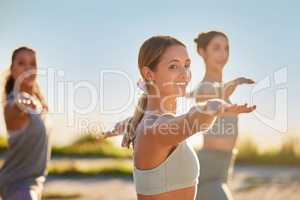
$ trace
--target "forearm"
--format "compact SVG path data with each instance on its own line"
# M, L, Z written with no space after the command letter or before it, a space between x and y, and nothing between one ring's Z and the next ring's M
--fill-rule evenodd
M208 130L210 126L211 126L215 119L215 116L207 114L201 112L195 108L193 108L187 113L183 115L166 120L153 127L152 134L155 134L154 137L160 137L156 139L162 144L165 145L174 145L178 143L199 132Z
M216 118L216 114L212 113L208 114L207 112L202 109L199 108L199 105L197 105L190 109L190 111L186 114L188 118L187 122L189 123L188 128L189 126L188 133L189 131L191 136L192 135L201 131L206 131L211 127L214 122Z

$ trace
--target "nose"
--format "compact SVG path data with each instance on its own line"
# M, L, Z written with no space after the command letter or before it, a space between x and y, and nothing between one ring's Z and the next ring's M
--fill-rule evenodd
M34 66L28 64L24 66L23 65L23 70L26 71L31 71L35 69Z
M222 50L221 55L222 59L225 60L227 59L228 55L228 54L227 50Z
M191 78L191 72L189 68L183 68L180 73L180 77L179 77L181 81L184 81L189 82Z

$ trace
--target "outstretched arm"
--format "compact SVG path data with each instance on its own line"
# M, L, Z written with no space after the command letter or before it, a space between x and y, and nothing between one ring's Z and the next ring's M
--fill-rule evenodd
M237 115L241 113L247 113L251 112L256 108L255 106L239 105L235 105L229 104L222 100L215 99L213 100L209 100L206 104L202 105L197 105L190 109L191 110L187 113L177 117L168 114L160 117L149 127L144 127L146 130L142 130L147 137L154 142L159 143L164 146L172 146L177 144L181 142L191 136L201 131L207 131L211 126L218 115Z
M254 84L255 82L254 80L243 77L239 77L241 78L238 78L228 82L224 85L224 90L223 88L224 93L224 97L221 99L228 99L233 93L237 87L237 86L245 84Z
M131 117L129 117L117 123L111 131L107 131L102 133L102 139L103 139L116 136L122 135L126 132L131 119Z

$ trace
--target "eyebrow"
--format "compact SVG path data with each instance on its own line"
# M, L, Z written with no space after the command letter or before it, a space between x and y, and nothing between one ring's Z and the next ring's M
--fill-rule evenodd
M174 62L180 62L180 60L178 59L173 59L169 61L169 63ZM189 59L187 59L185 60L190 62L192 60Z

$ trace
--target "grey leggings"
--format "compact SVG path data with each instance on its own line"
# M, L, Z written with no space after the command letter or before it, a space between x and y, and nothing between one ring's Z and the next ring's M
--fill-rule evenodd
M227 185L228 176L232 170L233 163L235 156L236 152L232 153L233 152L226 152L214 150L210 150L202 149L197 153L199 158L200 166L200 173L198 185L197 190L197 195L196 200L232 200L233 198L231 193Z
M39 190L34 190L29 188L23 187L24 188L19 188L15 190L5 194L2 194L2 200L41 200L41 192L37 191Z

